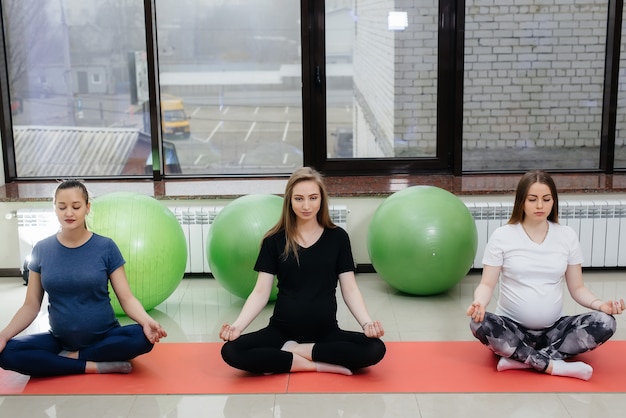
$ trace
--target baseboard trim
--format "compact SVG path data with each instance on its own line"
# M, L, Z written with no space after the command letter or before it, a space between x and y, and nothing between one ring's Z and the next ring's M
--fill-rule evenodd
M0 277L21 277L22 275L22 271L18 268L14 269L10 269L6 268L8 269L0 269Z
M376 273L376 271L373 266L372 264L357 264L355 273Z

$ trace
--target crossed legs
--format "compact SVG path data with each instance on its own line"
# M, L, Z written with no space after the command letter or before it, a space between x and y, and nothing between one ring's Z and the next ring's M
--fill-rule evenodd
M552 326L546 329L538 330L529 330L511 319L486 312L484 320L480 323L470 322L470 327L475 337L494 352L501 357L497 367L499 371L524 368L532 368L539 371L555 375L572 377L587 380L591 377L593 370L590 366L582 362L565 362L564 360L584 352L592 350L606 341L614 334L616 327L615 319L610 315L597 311L593 311L584 314L572 316L565 316L561 318Z

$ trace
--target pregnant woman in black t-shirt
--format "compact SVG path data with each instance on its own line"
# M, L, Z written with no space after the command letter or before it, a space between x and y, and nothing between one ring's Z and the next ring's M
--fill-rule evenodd
M255 373L281 373L303 371L329 372L351 375L353 370L370 366L379 362L385 354L385 345L380 339L384 333L382 325L371 318L356 282L350 242L347 232L331 222L328 207L328 198L322 177L316 170L306 167L296 171L288 181L281 219L264 237L255 268L258 273L256 286L246 301L239 316L234 323L222 325L219 337L227 342L222 349L222 358L233 367ZM255 332L241 334L268 303L275 275L278 281L278 293L273 314L267 327ZM340 330L336 317L337 311L336 287L339 282L342 296L349 310L362 327L363 332Z

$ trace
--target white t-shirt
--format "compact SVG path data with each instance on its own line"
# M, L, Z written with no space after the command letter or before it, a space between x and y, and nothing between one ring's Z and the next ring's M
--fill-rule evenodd
M563 278L568 265L582 264L583 256L577 235L571 227L550 222L546 239L540 244L533 242L527 235L520 224L507 224L496 229L486 245L483 260L484 265L501 266L500 291L495 313L512 319L530 329L542 329L550 326L562 316L563 302Z

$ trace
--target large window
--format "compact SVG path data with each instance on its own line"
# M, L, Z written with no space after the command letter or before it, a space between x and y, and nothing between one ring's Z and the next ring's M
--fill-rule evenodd
M221 1L217 2L199 1L157 0L156 5L158 40L161 122L163 138L175 147L182 173L186 175L198 175L288 173L303 165L302 144L302 83L300 58L300 5L294 0Z
M493 0L468 0L466 14L464 110L463 131L463 170L471 171L523 170L537 168L576 170L581 169L599 169L603 82L608 0L591 0L583 3L535 0L518 4Z
M623 2L531 0L521 3L492 0L141 0L0 0L3 30L0 39L7 65L0 65L0 128L6 180L76 177L89 178L135 178L284 175L303 165L312 165L328 174L369 174L522 172L536 167L554 171L626 171L624 75L624 48L616 48Z
M626 169L626 28L622 25L620 44L620 60L618 84L619 88L618 90L617 111L616 119L617 119L615 135L615 169ZM622 15L622 23L624 19Z
M2 0L17 176L21 178L110 176L143 173L150 147L149 141L141 131L141 116L130 103L128 51L145 49L145 35L143 6L141 2L126 0Z
M325 31L327 115L327 149L329 158L367 158L436 157L437 95L437 27L438 13L437 2L430 0L403 2L375 1L346 1L326 0Z

